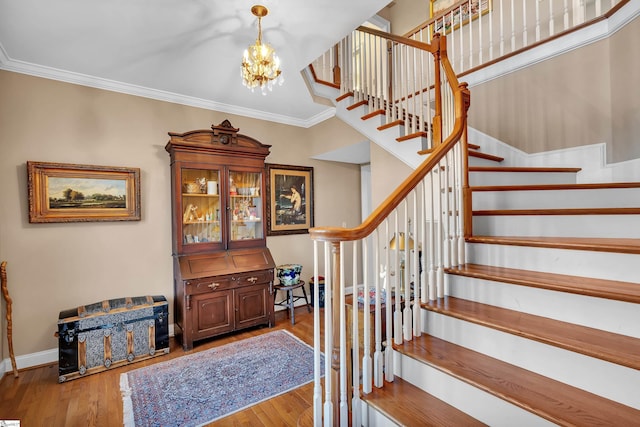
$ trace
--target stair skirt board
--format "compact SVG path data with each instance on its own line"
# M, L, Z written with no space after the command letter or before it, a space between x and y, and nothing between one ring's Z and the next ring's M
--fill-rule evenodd
M407 381L484 423L493 427L504 427L523 426L532 427L557 425L532 413L456 378L452 377L437 369L394 351L394 360L395 374Z
M640 254L635 254L559 249L544 247L534 247L498 244L467 243L467 262L470 263L536 271L544 271L553 273L629 282L640 283Z
M489 215L473 216L473 231L475 235L516 236L578 237L611 238L640 238L640 214L606 215Z
M426 333L491 357L520 367L628 406L640 410L640 395L637 388L640 383L640 371L559 348L437 313L424 310L423 317L426 327ZM414 371L406 371L411 373L412 378L420 376ZM414 381L402 376L407 381ZM450 400L444 399L451 404Z
M448 284L447 295L459 298L517 311L584 326L640 339L639 308L638 304L538 288L494 281L453 275L448 275Z

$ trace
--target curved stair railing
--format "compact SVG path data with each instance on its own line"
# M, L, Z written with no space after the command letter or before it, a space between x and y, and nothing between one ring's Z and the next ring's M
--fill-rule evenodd
M448 57L459 76L467 74L577 30L597 23L610 17L627 4L630 0L553 0L537 1L515 0L460 0L441 10L431 10L432 16L403 36L416 40L431 43L434 32L443 31L447 35L449 47ZM339 56L339 48L337 46L312 62L316 80L328 84L339 84L341 60Z
M361 395L395 380L391 343L400 343L422 334L422 320L420 303L443 297L446 292L444 268L465 263L464 235L470 235L470 198L467 157L467 112L471 97L465 84L460 84L448 60L445 37L435 36L429 44L360 27L340 43L340 57L349 59L340 63L341 97L353 96L353 104L367 105L369 113L385 115L387 123L401 121L409 130L429 140L426 159L364 222L355 228L323 227L310 229L310 235L314 243L314 344L315 365L314 404L314 425L366 425L367 409L360 399ZM318 303L320 299L320 276L324 276L325 304L323 326ZM345 318L350 297L353 309L351 319ZM326 376L322 381L321 353L326 354L324 369ZM352 296L347 296L347 288L352 288Z

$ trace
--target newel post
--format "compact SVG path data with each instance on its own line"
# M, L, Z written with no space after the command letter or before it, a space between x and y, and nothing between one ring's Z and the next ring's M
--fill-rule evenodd
M463 191L463 210L464 214L463 223L463 236L467 238L473 235L472 224L472 192L469 183L469 174L468 155L462 155L463 167L463 181L462 185ZM462 153L468 153L468 110L470 106L471 95L468 87L468 83L464 82L459 85L461 97L461 102L459 103L461 110L458 114L463 120L464 126L462 138Z
M433 127L433 147L435 148L442 143L442 108L441 69L440 65L441 59L441 51L444 50L446 51L445 38L441 37L439 33L434 33L432 44L439 48L433 53L434 61L434 74L435 104L435 112L432 125Z
M332 71L333 71L333 83L338 85L339 87L341 84L341 70L339 65L340 55L340 51L339 44L336 44L333 48L334 64L335 64Z

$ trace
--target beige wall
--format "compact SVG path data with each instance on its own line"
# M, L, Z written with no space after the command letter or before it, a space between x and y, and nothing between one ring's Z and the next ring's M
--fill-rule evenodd
M613 147L613 158L621 160L640 158L640 90L638 86L640 79L640 18L636 18L633 22L614 34L610 39L611 76Z
M640 101L633 94L639 76L640 58L637 47L640 42L640 19L636 19L613 37L583 47L471 88L471 106L469 114L469 125L521 150L532 153L606 142L609 162L616 162L638 158L640 154L637 141L640 128Z
M413 170L403 162L399 160L388 152L374 143L370 144L371 170L372 206L374 210L406 179Z
M169 157L164 148L170 131L182 132L195 129L206 129L227 119L243 133L273 146L267 162L310 166L314 167L316 225L357 224L359 214L359 166L309 160L329 134L332 144L348 144L362 141L358 133L330 132L345 125L334 118L309 129L300 128L48 80L4 71L0 71L0 205L0 259L8 261L9 288L13 299L14 348L17 356L58 348L54 334L60 310L115 297L163 294L172 302L172 278ZM141 168L142 220L134 222L32 224L28 221L26 160L38 161L136 167ZM294 262L304 264L303 276L310 276L312 268L312 244L307 234L269 237L267 242L277 263ZM3 358L9 356L3 339Z
M412 30L429 19L429 6L430 2L427 0L403 0L394 2L386 9L385 18L391 22L391 33L399 35L403 35Z

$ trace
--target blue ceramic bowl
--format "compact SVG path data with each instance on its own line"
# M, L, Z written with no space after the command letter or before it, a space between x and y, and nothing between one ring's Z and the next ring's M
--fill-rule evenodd
M277 269L277 276L281 284L287 286L299 283L300 279L300 274L302 269L302 265L298 264L285 264L276 267Z

